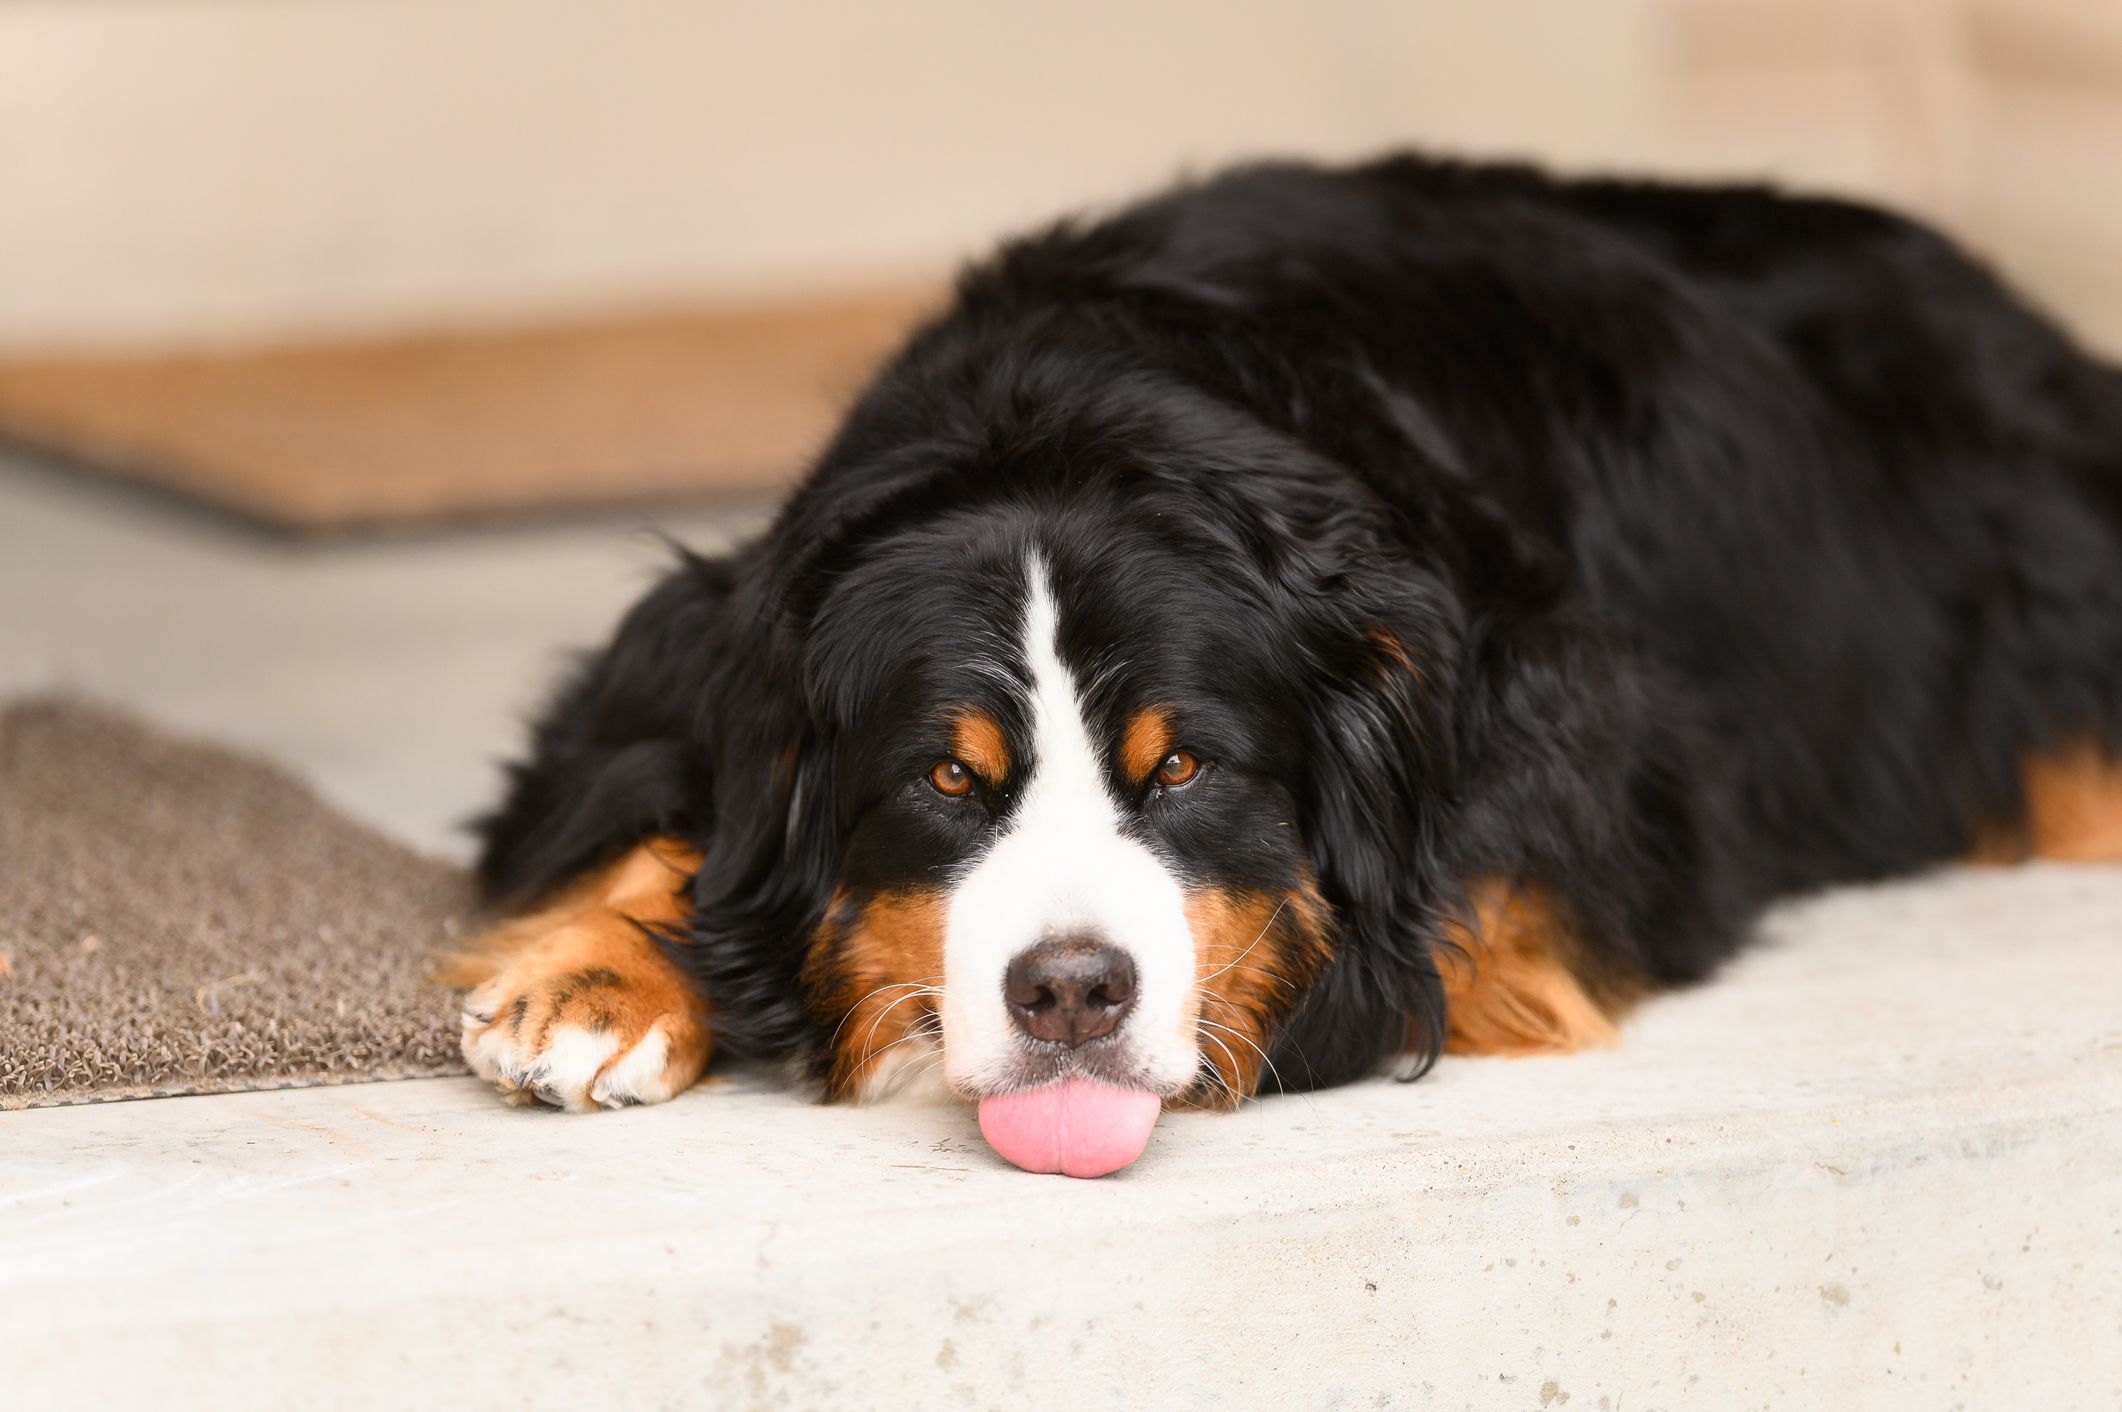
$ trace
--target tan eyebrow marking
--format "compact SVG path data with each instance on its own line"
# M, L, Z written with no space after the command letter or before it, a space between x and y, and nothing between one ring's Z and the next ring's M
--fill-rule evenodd
M957 758L990 786L1001 783L1008 776L1012 761L1004 734L994 719L983 711L970 707L958 709L953 718L952 750Z
M1164 706L1152 705L1140 709L1130 718L1123 732L1119 752L1119 760L1125 777L1131 782L1139 784L1147 779L1169 754L1173 743L1173 730L1169 711Z

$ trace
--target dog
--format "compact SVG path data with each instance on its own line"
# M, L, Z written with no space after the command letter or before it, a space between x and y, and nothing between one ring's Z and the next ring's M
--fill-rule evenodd
M679 558L551 702L483 835L478 880L509 920L459 958L466 1060L515 1101L583 1110L670 1099L719 1053L794 1064L830 1100L941 1090L977 1103L988 1140L1020 1167L1090 1176L1133 1160L1162 1107L1232 1108L1255 1094L1422 1073L1439 1054L1550 1054L1609 1044L1631 1003L1711 974L1774 899L1963 860L2122 858L2122 373L2090 357L1935 230L1880 209L1747 187L1556 179L1534 169L1399 156L1349 168L1254 165L1007 244L882 368L762 538L724 558Z

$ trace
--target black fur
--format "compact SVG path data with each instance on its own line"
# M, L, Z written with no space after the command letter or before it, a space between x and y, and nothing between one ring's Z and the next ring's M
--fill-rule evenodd
M952 813L911 785L942 748L941 702L1012 699L966 663L985 649L1010 672L1005 626L1023 553L1038 548L1068 600L1071 666L1102 675L1093 708L1109 722L1140 701L1176 702L1216 773L1182 799L1145 802L1142 827L1197 875L1270 886L1310 864L1335 914L1338 954L1280 1031L1275 1072L1290 1087L1344 1081L1399 1053L1434 1054L1444 1017L1430 946L1470 879L1503 874L1547 889L1609 965L1658 984L1700 978L1736 947L1762 906L1780 895L1950 860L2017 811L2024 754L2077 739L2122 747L2122 375L2088 358L1934 231L1877 210L1750 189L1555 181L1529 170L1398 158L1346 171L1259 166L1013 245L963 279L958 300L880 375L765 538L725 561L683 560L557 700L487 833L481 876L497 899L525 900L652 832L681 832L706 850L685 960L701 974L726 1049L776 1057L814 1049L822 1021L798 980L801 951L836 887L882 886L960 858L1010 807L1001 797ZM1378 651L1380 629L1404 645L1411 672Z

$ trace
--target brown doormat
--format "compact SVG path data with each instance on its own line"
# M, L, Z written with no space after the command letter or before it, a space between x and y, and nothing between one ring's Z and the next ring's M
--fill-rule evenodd
M426 978L437 943L460 933L472 909L466 878L341 818L280 769L219 749L171 740L127 718L67 700L39 700L0 709L0 1108L460 1073L455 999Z
M227 350L0 357L0 436L75 463L188 494L280 526L318 532L590 506L770 491L791 483L872 369L941 298L935 285L783 303L607 317L536 326Z

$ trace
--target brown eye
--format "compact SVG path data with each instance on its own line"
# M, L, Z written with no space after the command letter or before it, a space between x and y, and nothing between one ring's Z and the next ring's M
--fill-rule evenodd
M928 779L934 789L946 796L956 798L969 794L973 790L974 779L968 768L954 758L936 763L929 772Z
M1156 783L1163 788L1178 788L1192 781L1199 772L1200 763L1195 755L1185 751L1179 751L1171 754L1163 760L1155 774Z

